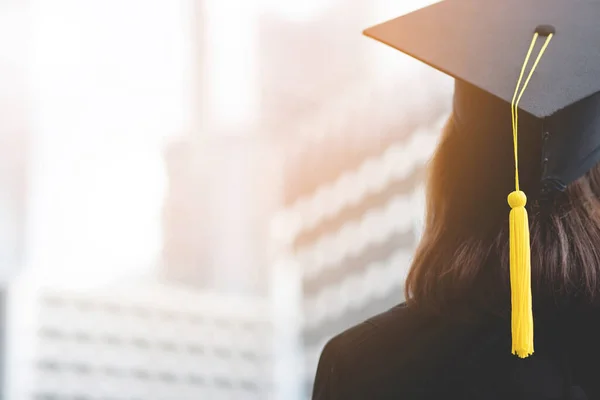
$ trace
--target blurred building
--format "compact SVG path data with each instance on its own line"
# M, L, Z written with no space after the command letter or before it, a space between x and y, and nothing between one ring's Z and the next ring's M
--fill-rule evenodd
M0 394L4 390L5 382L4 376L7 369L5 358L5 337L6 327L5 302L6 282L21 270L24 257L24 249L26 218L25 206L28 189L27 184L29 169L31 130L27 77L28 45L28 29L29 19L27 13L28 1L24 0L0 2L0 183Z
M396 93L417 93L417 88L405 79L393 85L389 80L383 85L364 83L356 87L352 97L354 101L334 102L322 112L331 117L324 126L314 128L323 130L320 136L313 136L302 146L293 146L286 170L285 207L276 224L280 242L288 245L288 257L292 257L301 270L304 318L301 327L305 361L305 394L310 393L319 355L326 342L334 335L402 301L405 276L422 228L424 205L423 181L426 163L431 155L448 114L448 86L444 84L418 88L427 104L421 103L418 98L400 97ZM425 76L417 74L414 81L425 82Z
M308 392L319 349L333 334L402 300L402 280L418 236L423 205L422 186L423 166L436 141L440 125L448 110L448 86L418 64L360 36L361 29L384 18L424 5L428 0L392 3L387 1L307 2L266 1L259 12L244 1L204 0L195 2L196 71L194 125L189 135L174 143L166 151L169 174L169 186L164 215L163 275L167 281L198 288L209 287L225 291L266 293L267 265L274 265L270 289L274 305L278 355L278 383L286 380L289 390L280 385L280 398L293 400L293 377L299 375ZM294 364L298 331L304 340L305 372L297 374ZM272 210L284 208L269 245L265 229ZM347 293L363 275L368 275L368 284L352 303ZM297 294L294 279L302 282L302 293Z
M163 209L163 229L162 278L167 282L190 288L267 297L269 281L268 268L269 264L268 237L269 219L278 206L280 199L279 179L281 175L279 165L280 151L260 141L235 140L228 137L211 137L203 139L191 136L186 136L171 142L165 152L168 177L167 192Z
M267 130L258 122L271 113L261 111L261 86L263 82L257 72L261 63L265 61L259 52L258 42L262 40L259 17L261 7L254 2L236 1L195 0L191 2L194 70L193 116L191 130L183 136L172 140L164 151L168 174L168 186L163 215L163 237L162 276L167 282L198 289L210 288L224 292L252 294L266 297L268 293L268 221L280 201L279 179L282 173L278 167L281 154L276 145L266 138Z
M380 57L387 49L361 37L361 29L385 16L425 4L429 0L418 0L390 6L390 2L357 0L343 2L322 0L293 1L193 0L190 4L193 61L193 117L190 132L172 143L166 151L166 161L169 172L169 188L164 210L163 275L168 281L199 288L214 287L220 290L266 294L270 261L268 251L268 222L272 213L280 207L281 159L287 156L286 149L308 134L322 135L326 125L347 118L346 114L329 112L340 107L340 101L350 107L359 93L354 93L355 85L371 74L384 75L378 68L382 64L389 70L414 70L414 64L406 64L407 58Z
M213 285L212 276L212 270L208 266L211 262L211 250L210 229L206 229L212 225L208 210L210 197L206 193L207 180L202 180L200 175L204 171L197 171L194 167L194 153L193 148L190 144L190 138L183 138L169 144L165 151L165 161L168 179L167 192L163 209L163 244L162 249L163 277L168 281L188 285L197 289L206 289Z
M9 298L8 361L12 367L7 375L8 387L4 397L13 400L39 399L70 400L122 399L127 400L268 399L272 385L271 329L267 304L261 300L210 294L200 294L157 284L140 284L82 291L36 287L20 282L11 287Z
M30 134L31 129L28 99L27 70L28 32L27 1L6 1L0 3L0 75L0 135L0 282L3 282L15 272L15 268L22 263L25 231L25 207L27 192L27 186Z

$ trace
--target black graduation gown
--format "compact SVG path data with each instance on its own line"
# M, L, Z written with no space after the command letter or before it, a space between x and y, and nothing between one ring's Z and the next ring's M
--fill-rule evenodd
M510 354L510 322L496 318L482 318L476 323L459 322L450 318L428 318L401 304L346 331L331 340L321 354L313 390L312 400L462 399L467 400L503 400L600 399L600 311L589 309L549 313L551 317L535 320L535 354L527 359L520 359Z

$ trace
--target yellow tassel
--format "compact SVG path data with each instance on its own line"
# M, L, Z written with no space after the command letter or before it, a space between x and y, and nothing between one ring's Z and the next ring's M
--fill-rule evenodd
M524 359L534 353L533 321L531 281L530 239L528 217L525 207L527 200L526 195L519 190L518 145L518 105L536 68L553 37L552 33L548 35L520 91L521 83L531 55L538 37L537 30L532 40L519 77L511 104L515 170L515 191L508 196L508 202L511 208L510 217L510 268L511 302L512 313L511 317L512 333L512 353Z
M525 207L527 199L523 191L514 191L508 197L508 202L511 208L509 225L510 231L510 273L512 320L512 353L521 358L525 358L534 353L533 332L533 323L531 281L530 241L528 217Z

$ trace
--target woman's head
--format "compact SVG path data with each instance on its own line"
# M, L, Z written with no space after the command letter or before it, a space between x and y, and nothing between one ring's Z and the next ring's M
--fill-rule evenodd
M429 168L426 226L406 283L406 295L409 302L433 311L443 310L446 306L457 306L508 309L510 305L508 247L508 217L510 209L507 203L507 196L514 188L514 160L510 127L485 124L508 134L487 133L479 126L454 115L449 120ZM593 301L600 297L600 167L596 166L562 192L555 193L549 198L540 198L541 157L542 135L525 132L519 138L521 188L528 194L528 208L531 227L532 285L535 306L576 298ZM510 124L510 111L505 119Z

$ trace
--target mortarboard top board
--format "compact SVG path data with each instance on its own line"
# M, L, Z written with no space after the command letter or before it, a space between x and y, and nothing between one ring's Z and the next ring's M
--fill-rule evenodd
M535 72L519 105L522 117L521 134L544 134L542 186L542 191L564 190L567 185L583 175L600 160L600 48L600 0L446 0L364 30L365 35L403 52L456 79L454 113L467 114L466 103L473 104L472 93L477 90L486 95L490 106L499 109L505 105L510 115L510 105L524 60L534 32L538 30L542 36L554 31L553 38ZM544 37L539 38L536 50L542 46ZM470 102L459 101L466 96L470 98Z

